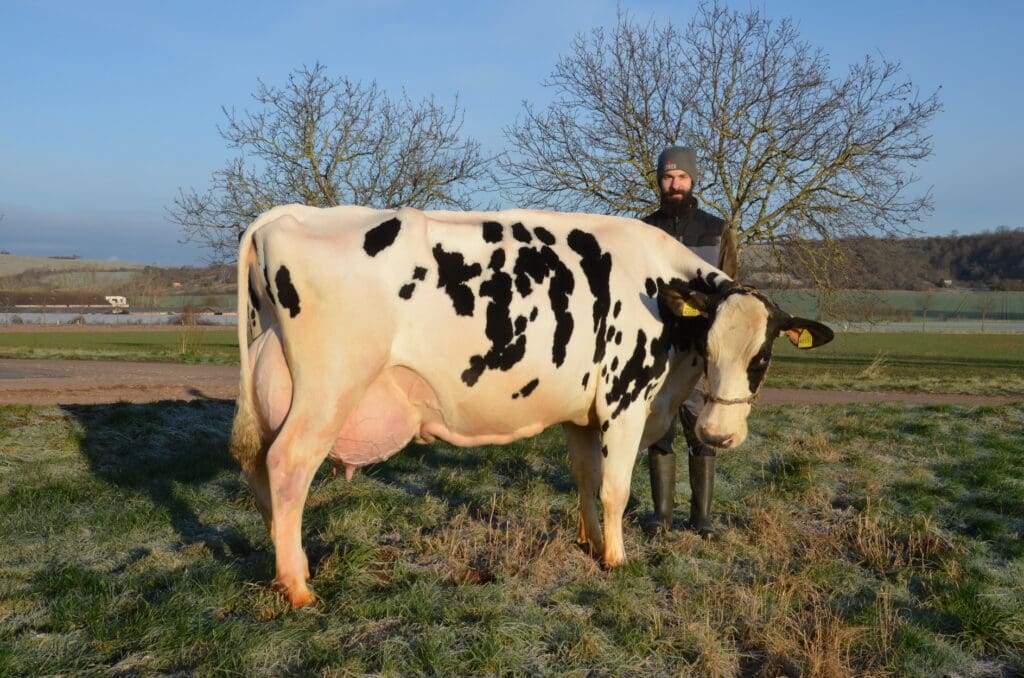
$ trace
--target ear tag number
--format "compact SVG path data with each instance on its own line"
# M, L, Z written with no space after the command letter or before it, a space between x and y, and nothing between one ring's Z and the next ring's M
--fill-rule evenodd
M814 343L813 337L809 331L803 328L800 333L798 338L798 342L797 346L801 349L813 347Z
M687 300L683 300L681 317L696 317L701 315L701 311Z

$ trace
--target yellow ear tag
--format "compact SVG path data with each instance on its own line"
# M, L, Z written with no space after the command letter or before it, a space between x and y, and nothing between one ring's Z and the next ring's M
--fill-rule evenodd
M681 317L696 317L701 315L701 311L687 300L683 300Z
M798 339L797 347L801 349L813 347L814 343L813 338L811 334L808 330L804 329L800 333Z

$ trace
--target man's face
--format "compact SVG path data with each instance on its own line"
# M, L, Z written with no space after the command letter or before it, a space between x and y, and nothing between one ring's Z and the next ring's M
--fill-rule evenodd
M690 197L693 188L692 179L688 173L683 170L676 169L665 172L659 180L662 202L668 204L679 204L686 200Z

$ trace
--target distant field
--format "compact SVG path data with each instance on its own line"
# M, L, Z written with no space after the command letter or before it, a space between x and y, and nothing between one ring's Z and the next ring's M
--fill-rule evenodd
M799 351L784 340L779 340L767 383L773 387L812 388L843 390L886 390L1013 395L1024 394L1024 334L972 334L938 335L919 333L839 333L833 343L814 351ZM73 330L69 328L27 331L0 330L0 357L15 358L132 360L222 364L237 364L237 348L234 328L192 327Z
M959 319L1024 320L1024 292L985 291L937 288L927 292L895 290L883 291L870 290L866 291L843 290L832 293L827 301L823 303L821 294L814 290L782 290L769 292L774 301L790 313L814 318L821 311L825 320L908 320L921 319L936 321Z
M818 350L800 351L784 340L776 341L776 354L767 382L776 387L798 387L850 390L889 390L1024 395L1024 334L932 334L916 333L838 333L832 343Z
M71 259L7 254L0 254L0 276L16 275L31 269L38 269L58 271L64 271L70 269L79 270L84 269L100 271L110 271L114 269L144 269L148 264L125 262L113 260Z
M192 363L238 364L236 329L199 326L165 327L160 328L138 327L119 329L109 327L80 330L61 329L57 330L35 329L0 330L0 357L9 358L154 361Z

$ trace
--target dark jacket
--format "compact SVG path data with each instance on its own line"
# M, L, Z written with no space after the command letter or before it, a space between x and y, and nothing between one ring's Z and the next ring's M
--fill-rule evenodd
M644 222L657 227L674 237L692 250L713 266L719 266L721 239L726 226L725 221L700 209L695 198L691 198L690 207L672 215L662 208L642 218Z

